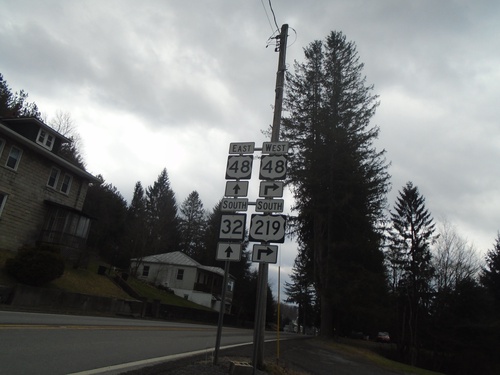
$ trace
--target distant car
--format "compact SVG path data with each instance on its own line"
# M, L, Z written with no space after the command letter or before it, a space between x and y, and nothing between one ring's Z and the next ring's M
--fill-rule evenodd
M376 339L377 342L390 342L390 336L388 332L378 332Z

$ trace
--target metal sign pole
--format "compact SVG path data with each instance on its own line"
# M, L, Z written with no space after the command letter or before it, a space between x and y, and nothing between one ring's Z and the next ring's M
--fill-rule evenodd
M225 301L227 286L227 282L229 271L229 261L225 261L224 276L222 285L221 300L221 304L219 313L218 322L216 341L214 355L213 364L216 365L218 364L218 355L220 347L221 337L222 332L223 320L225 308Z

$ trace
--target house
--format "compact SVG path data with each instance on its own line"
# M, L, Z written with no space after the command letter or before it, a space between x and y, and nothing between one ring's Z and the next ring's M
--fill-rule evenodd
M224 273L223 269L216 267L204 266L199 263L180 251L153 255L142 258L136 258L131 260L131 268L134 270L137 277L152 284L170 288L177 295L193 302L215 310L220 311L222 288ZM234 277L229 274L225 298L225 312L230 314L235 281Z
M90 226L91 218L81 213L89 183L96 183L100 181L81 167L69 162L61 157L61 148L71 141L36 118L16 118L14 119L0 119L0 249L16 251L23 246L32 246L38 244L49 244L57 246L67 259L78 260L85 252L85 246Z

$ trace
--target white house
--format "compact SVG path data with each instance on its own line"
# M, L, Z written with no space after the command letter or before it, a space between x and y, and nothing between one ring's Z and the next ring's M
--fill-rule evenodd
M218 267L203 266L199 263L180 251L153 255L142 258L131 259L131 269L136 271L136 277L155 285L160 285L169 288L177 295L193 302L215 310L220 312L222 288L224 274L224 270ZM230 314L235 281L234 277L228 274L228 281L225 299L225 312Z

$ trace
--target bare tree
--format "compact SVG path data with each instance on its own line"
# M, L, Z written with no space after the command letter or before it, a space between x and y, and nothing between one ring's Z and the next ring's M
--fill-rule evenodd
M57 110L54 118L47 120L45 115L43 116L44 120L48 125L71 141L69 144L64 144L60 150L61 156L78 165L84 168L85 164L82 153L83 145L82 139L76 128L76 126L69 112L65 112L61 110Z
M440 235L436 242L434 249L433 264L436 271L435 276L436 292L450 292L455 290L462 281L470 279L475 279L480 269L480 262L473 245L468 243L469 242L458 234L456 228L445 219L439 226L438 230Z

